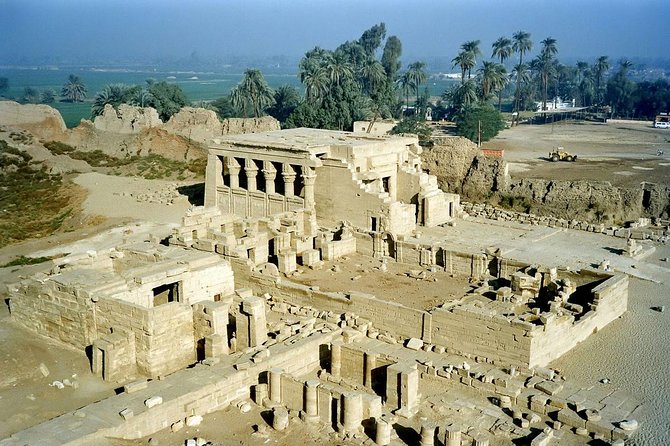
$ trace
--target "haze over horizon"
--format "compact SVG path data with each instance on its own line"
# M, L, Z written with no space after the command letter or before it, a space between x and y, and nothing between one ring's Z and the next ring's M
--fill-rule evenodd
M550 36L558 40L559 60L591 60L606 54L613 61L623 57L631 59L666 59L670 57L666 46L670 36L667 17L659 8L659 3L646 0L563 0L559 2L540 0L514 0L507 2L491 0L405 1L346 0L340 1L312 0L279 1L265 0L196 1L166 0L133 1L129 0L0 0L0 27L3 31L4 44L0 46L0 64L38 63L115 63L183 59L193 55L200 60L235 58L264 58L278 56L297 61L307 50L317 46L333 49L345 41L357 39L363 31L380 22L386 23L387 36L397 35L403 43L403 61L437 58L449 61L456 55L461 44L469 40L480 40L483 57L487 60L491 54L491 43L500 36L509 36L518 30L530 31L534 45L531 55L536 53L542 39Z

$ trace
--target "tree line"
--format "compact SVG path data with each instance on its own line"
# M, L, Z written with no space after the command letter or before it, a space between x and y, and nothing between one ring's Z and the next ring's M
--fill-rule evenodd
M285 128L298 127L351 130L355 120L401 119L396 131L426 132L424 121L429 106L436 118L448 117L458 123L459 132L474 140L473 129L483 141L493 136L504 126L500 112L512 112L512 124L521 112L535 109L547 110L553 98L575 99L575 106L607 108L610 115L648 119L670 108L670 84L664 80L637 82L631 80L632 62L622 59L615 67L606 55L591 62L580 61L573 65L562 64L558 59L559 47L556 39L548 37L540 41L538 53L531 58L534 43L530 33L523 31L499 38L492 43L490 57L485 60L480 40L465 41L451 62L460 72L460 81L436 98L430 97L427 85L429 77L425 62L415 60L402 69L402 43L397 36L386 36L386 24L380 23L365 31L358 39L344 42L333 50L316 47L306 52L297 69L303 90L287 85L272 90L259 69L251 68L246 70L240 83L228 94L210 102L193 104L214 110L220 118L274 116ZM92 116L100 115L107 104L117 107L123 103L157 108L161 119L166 120L189 102L178 85L148 80L145 86L114 84L105 86L92 100ZM60 92L60 101L81 102L88 96L86 86L78 76L70 75ZM56 101L56 91L26 87L19 101L50 103ZM8 80L0 77L0 96L8 91Z

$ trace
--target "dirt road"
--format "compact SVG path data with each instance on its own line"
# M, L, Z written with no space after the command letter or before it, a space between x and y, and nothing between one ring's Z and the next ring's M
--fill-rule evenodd
M560 180L586 180L609 181L613 184L623 186L632 186L644 181L662 183L670 183L670 131L666 129L655 129L647 122L612 122L608 123L560 122L560 123L541 125L523 125L504 130L494 139L483 144L484 148L505 149L504 157L509 163L510 173L513 178L544 178ZM558 145L579 156L576 162L548 162L548 153ZM663 155L657 155L658 150L663 151Z

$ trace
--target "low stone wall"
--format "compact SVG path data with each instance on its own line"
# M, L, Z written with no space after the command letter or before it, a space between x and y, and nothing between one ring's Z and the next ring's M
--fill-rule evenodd
M338 313L352 312L370 321L377 329L387 331L403 338L415 337L420 338L424 336L424 326L428 328L430 316L427 312L407 307L397 303L379 299L372 295L357 292L341 293L327 292L321 291L316 287L311 287L291 282L285 279L273 279L258 273L251 273L250 282L255 294L260 295L268 293L285 301L300 306L310 306L323 311L330 311Z
M558 358L594 333L618 318L627 310L628 280L626 275L598 276L589 272L582 272L584 274L608 278L591 290L592 298L591 310L576 320L573 315L565 314L544 313L532 322L504 316L490 308L480 306L475 302L446 306L431 311L432 321L432 334L430 342L447 347L450 352L482 358L495 364L521 366L529 368L546 365Z
M628 228L617 226L607 226L602 223L592 223L585 221L573 219L569 220L552 216L542 216L530 213L524 213L512 211L485 204L476 204L463 202L462 206L464 211L472 217L507 222L580 230L590 232L600 233L621 238L647 239L659 242L665 243L669 240L670 232L667 220L641 218L637 221L644 221L645 227L636 222L632 223ZM660 226L656 227L647 226L651 220L657 221Z

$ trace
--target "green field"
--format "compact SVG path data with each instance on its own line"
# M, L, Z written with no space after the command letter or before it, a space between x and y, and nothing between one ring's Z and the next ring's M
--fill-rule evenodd
M73 103L57 102L51 105L60 111L68 128L77 126L81 119L91 119L91 103L96 94L107 84L120 83L130 85L145 85L147 78L178 84L192 102L213 100L225 95L242 79L242 73L228 72L206 72L160 71L146 68L139 70L102 70L93 68L63 69L38 69L0 68L0 77L8 77L9 83L8 98L20 98L25 87L33 87L40 91L51 89L58 95L68 76L73 73L82 79L88 90L87 100L83 103ZM295 73L273 73L264 71L263 73L269 85L274 88L287 84L297 87L302 93L303 89ZM430 94L434 96L440 96L454 82L447 80L430 80L428 85Z

